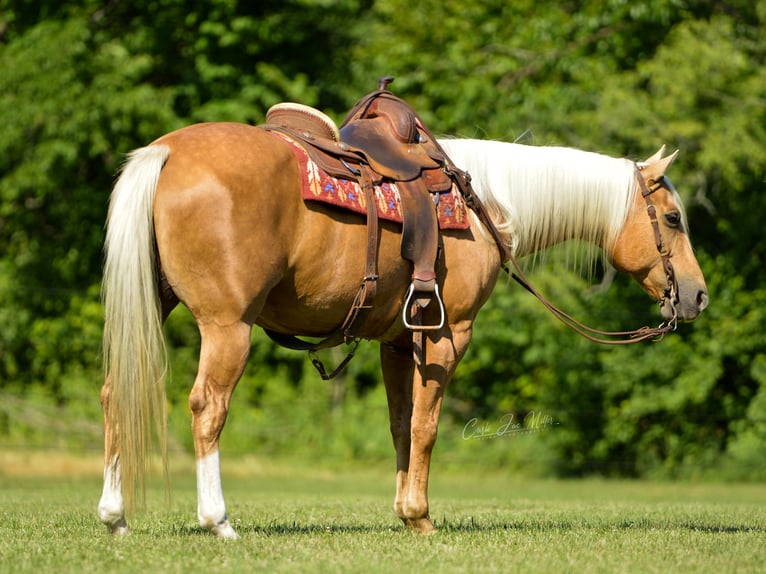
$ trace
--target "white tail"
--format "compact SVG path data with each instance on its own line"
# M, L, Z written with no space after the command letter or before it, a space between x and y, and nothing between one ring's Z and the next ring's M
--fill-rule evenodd
M165 394L166 354L158 289L158 279L153 214L154 201L159 175L171 152L167 146L153 145L136 150L130 154L111 196L107 224L102 295L105 311L103 342L105 375L110 379L108 403L105 407L107 460L118 454L127 509L134 508L136 486L143 483L148 463L148 454L153 426L156 430L164 464L167 469L167 440Z

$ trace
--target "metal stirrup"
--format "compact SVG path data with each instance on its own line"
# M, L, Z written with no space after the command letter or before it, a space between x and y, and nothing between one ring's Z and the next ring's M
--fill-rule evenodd
M439 291L438 284L434 285L433 295L438 303L440 314L440 319L437 325L421 325L412 323L408 317L410 308L415 291L414 282L410 284L404 303L402 313L402 320L405 327L410 330L415 331L433 331L441 329L444 325L445 321L445 312L444 305L440 296Z

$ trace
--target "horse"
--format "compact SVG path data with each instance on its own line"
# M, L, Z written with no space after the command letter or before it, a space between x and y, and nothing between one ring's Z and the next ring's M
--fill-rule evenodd
M234 123L204 123L182 128L130 153L113 190L108 210L103 283L105 377L100 396L105 424L104 483L97 513L111 534L129 533L125 510L131 513L147 469L147 456L156 441L166 454L165 399L166 350L161 326L179 302L187 306L197 323L201 339L198 370L189 398L196 465L199 524L223 540L239 537L228 520L221 480L219 442L233 392L248 359L252 327L257 326L279 333L323 337L341 325L355 296L365 261L366 229L364 216L331 206L302 200L297 163L285 140L256 126ZM618 270L631 276L660 306L665 320L693 321L708 304L707 288L690 243L681 199L664 175L678 152L663 157L665 147L642 163L568 148L534 147L494 141L447 139L439 140L455 164L471 174L476 195L482 200L506 246L519 258L567 240L580 239L592 244ZM448 384L471 339L473 322L495 285L503 262L494 238L472 213L469 229L442 231L436 270L446 318L442 327L425 333L422 363L413 358L413 334L403 325L402 304L413 269L399 254L400 225L382 220L379 231L379 276L376 301L358 335L378 342L396 460L394 511L408 529L421 533L433 532L427 493L431 458L443 398ZM674 300L668 297L668 281L656 240L661 232L664 257L671 258L677 284ZM641 179L652 184L655 234L639 185Z

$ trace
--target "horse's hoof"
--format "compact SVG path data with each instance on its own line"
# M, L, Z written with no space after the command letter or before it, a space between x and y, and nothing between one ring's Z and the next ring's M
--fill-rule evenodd
M431 535L435 534L437 530L429 518L425 518L411 519L407 518L403 520L408 529L412 532L422 535Z
M106 524L109 533L116 537L121 537L125 536L130 535L131 532L124 518L121 519L113 523Z
M228 520L223 522L216 525L209 530L220 539L229 540L235 540L239 539L239 537L235 530L231 526Z

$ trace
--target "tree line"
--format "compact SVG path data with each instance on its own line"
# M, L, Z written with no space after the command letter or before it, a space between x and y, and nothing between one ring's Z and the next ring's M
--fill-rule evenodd
M0 441L9 444L77 441L33 424L30 412L49 412L48 419L99 421L100 279L107 198L124 154L177 127L200 121L262 122L268 106L284 100L316 106L337 119L383 75L394 75L393 92L411 102L435 133L579 148L643 160L663 144L682 150L669 175L685 200L693 243L710 288L711 305L696 324L684 326L660 343L609 350L581 340L555 323L523 290L501 283L477 321L474 341L450 388L441 441L455 457L475 456L478 448L456 438L467 421L544 413L558 424L533 440L482 446L481 456L498 464L539 467L542 473L675 476L712 475L752 480L766 476L766 290L762 215L766 210L766 2L670 0L583 2L522 2L450 0L286 0L249 3L224 0L49 1L1 0L0 21L0 397ZM340 383L317 383L304 356L276 348L256 334L253 357L236 394L229 429L232 445L259 452L335 450L339 456L370 456L389 448L374 348L365 350ZM604 269L601 288L557 266L555 253L533 276L545 293L578 316L606 328L631 327L658 319L641 289ZM180 310L166 328L173 348L174 372L168 395L180 442L186 440L185 397L193 379L197 341L192 322ZM304 415L318 422L310 432L270 432L292 418L283 405L305 396ZM371 410L382 429L367 430Z

